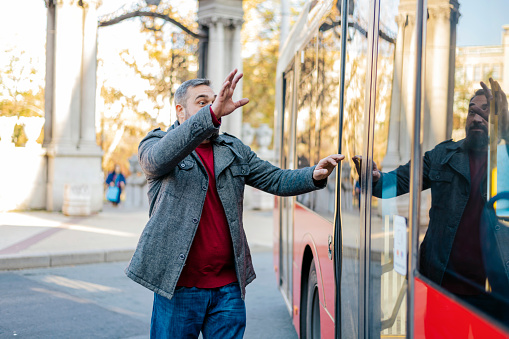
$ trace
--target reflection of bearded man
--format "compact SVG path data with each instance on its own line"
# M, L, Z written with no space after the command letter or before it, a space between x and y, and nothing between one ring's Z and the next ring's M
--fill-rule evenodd
M477 90L470 101L465 130L466 130L465 147L468 149L478 151L484 151L489 144L488 123L489 112L490 108L488 98L492 96L490 92L487 88Z

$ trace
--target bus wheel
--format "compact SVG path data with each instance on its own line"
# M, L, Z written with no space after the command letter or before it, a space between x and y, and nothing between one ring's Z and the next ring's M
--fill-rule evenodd
M315 339L320 338L320 306L318 288L317 281L317 277L315 265L313 260L311 264L308 279L307 303L306 304L306 339Z

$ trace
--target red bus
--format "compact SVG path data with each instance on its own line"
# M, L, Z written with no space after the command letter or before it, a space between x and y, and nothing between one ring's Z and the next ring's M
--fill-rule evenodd
M278 284L300 338L509 338L507 315L509 308L509 210L505 191L509 191L507 108L497 87L509 88L509 38L509 27L497 22L500 13L509 13L509 2L498 1L498 7L459 0L314 0L307 4L282 48L277 69L275 144L281 168L296 169L315 164L328 154L341 153L347 157L329 178L325 189L295 197L277 197L274 212L274 263ZM473 95L482 80L498 99L488 101L488 93ZM363 156L358 169L352 159L355 155ZM467 202L476 208L461 208ZM468 129L473 120L478 128ZM466 210L478 213L472 218Z

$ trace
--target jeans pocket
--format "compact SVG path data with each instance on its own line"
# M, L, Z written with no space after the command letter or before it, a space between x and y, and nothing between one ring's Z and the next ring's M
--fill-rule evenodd
M174 291L174 293L176 293L181 291L187 287L184 286L177 286Z

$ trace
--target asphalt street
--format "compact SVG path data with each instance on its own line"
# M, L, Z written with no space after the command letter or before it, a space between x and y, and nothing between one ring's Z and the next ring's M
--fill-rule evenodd
M118 262L51 268L0 272L0 338L126 338L135 339L148 338L152 300L154 296L151 292L128 279L123 272L127 262ZM245 338L297 338L290 316L279 291L276 286L271 249L266 247L254 247L252 255L258 278L247 287L246 305L247 311L247 325Z

